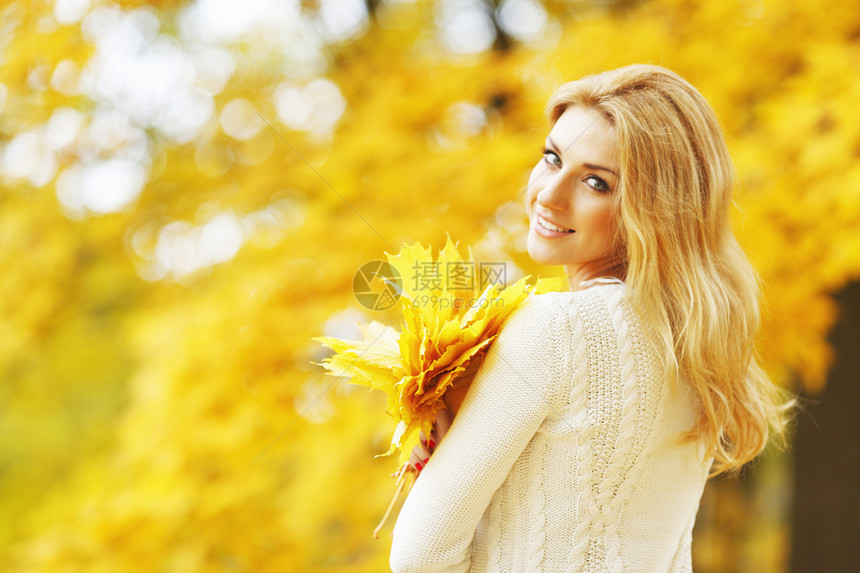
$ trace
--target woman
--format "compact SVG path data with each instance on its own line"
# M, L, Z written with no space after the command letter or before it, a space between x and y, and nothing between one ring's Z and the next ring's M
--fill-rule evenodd
M528 185L529 254L537 263L565 266L571 291L533 296L510 316L476 375L454 419L441 415L429 440L413 452L413 465L421 470L395 525L390 563L394 572L527 571L674 572L691 570L691 533L706 477L742 466L763 450L770 427L781 432L787 407L756 361L752 342L758 330L757 278L731 232L729 216L732 184L731 162L718 121L704 98L680 76L659 66L632 65L565 84L552 95L546 110L553 126Z

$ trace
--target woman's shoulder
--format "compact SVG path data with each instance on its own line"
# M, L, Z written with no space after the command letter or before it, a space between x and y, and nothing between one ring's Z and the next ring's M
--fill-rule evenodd
M569 341L570 347L580 352L595 353L603 353L612 348L626 347L632 344L639 350L644 351L648 330L629 300L628 285L618 279L595 281L576 291L552 293L545 304L553 307L551 313L555 326Z
M535 307L547 315L559 315L568 321L580 319L584 315L593 315L598 313L598 309L606 309L613 310L619 308L623 305L627 288L626 284L618 279L600 278L581 282L580 289L575 291L555 291L532 296Z
M506 320L502 330L507 332L507 337L519 339L522 344L537 345L553 340L567 341L578 332L581 335L589 331L612 329L612 325L619 323L619 315L626 315L622 308L623 304L624 284L619 282L609 283L600 283L575 291L555 291L532 295L525 299ZM621 316L620 321L626 320Z
M510 336L541 338L570 335L576 326L583 328L605 328L604 321L616 322L614 315L625 313L622 308L627 285L617 279L596 279L585 284L579 291L554 291L531 295L519 305L506 321L504 330L508 330ZM520 334L514 336L513 330Z
M507 352L520 353L551 358L544 355L548 350L558 348L554 342L569 339L569 332L571 299L568 292L552 291L528 296L505 318L494 346Z

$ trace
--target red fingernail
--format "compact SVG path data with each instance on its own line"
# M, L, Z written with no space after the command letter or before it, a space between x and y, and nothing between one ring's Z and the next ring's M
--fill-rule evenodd
M418 471L421 471L423 466L422 465L421 463L417 463L416 462L415 467Z
M429 460L429 458L425 459L423 463L426 465Z
M435 441L431 440L428 443L429 448L434 448L435 446Z

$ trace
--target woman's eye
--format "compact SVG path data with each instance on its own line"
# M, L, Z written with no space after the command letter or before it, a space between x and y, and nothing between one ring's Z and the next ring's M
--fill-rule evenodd
M605 181L598 177L594 176L587 176L586 180L589 186L598 191L603 192L608 192L610 189L608 185Z
M552 165L557 167L561 165L561 161L556 153L544 147L542 151L544 160Z

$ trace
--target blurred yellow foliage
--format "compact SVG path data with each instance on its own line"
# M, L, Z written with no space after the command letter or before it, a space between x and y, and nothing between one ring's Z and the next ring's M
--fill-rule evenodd
M860 14L850 2L753 0L544 3L542 33L522 42L496 25L495 47L469 54L446 53L439 1L367 2L374 11L364 23L338 37L321 4L306 1L289 17L322 39L315 43L291 30L273 30L249 7L218 23L221 37L193 31L194 5L176 1L92 3L87 13L74 14L73 3L17 0L0 7L0 129L2 192L0 196L0 404L0 497L0 568L9 571L386 571L388 545L369 537L390 496L395 460L372 460L390 439L384 398L327 380L311 363L325 357L311 337L354 335L356 321L393 322L393 314L365 312L350 292L354 271L404 242L441 244L447 231L473 247L477 259L512 262L520 273L551 274L529 262L522 243L525 227L521 195L547 129L542 105L560 82L633 62L662 63L688 78L712 102L725 127L738 172L736 229L766 284L767 310L761 349L771 373L782 384L820 388L831 357L825 338L838 313L829 295L860 275L860 75ZM784 537L773 524L757 547L737 546L754 571L780 571ZM697 551L697 571L741 570L716 564L724 553L709 546ZM123 83L121 51L152 59ZM250 22L252 33L228 35L237 23ZM135 98L146 89L157 99L154 108Z

